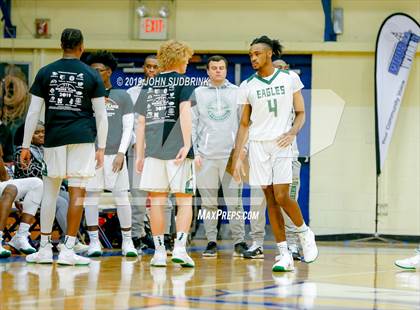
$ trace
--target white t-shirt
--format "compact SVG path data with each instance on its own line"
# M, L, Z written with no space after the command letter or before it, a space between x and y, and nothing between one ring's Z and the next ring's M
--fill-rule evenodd
M260 141L267 141L276 139L291 128L294 119L293 94L304 87L298 75L292 71L286 71L275 69L274 73L270 76L264 78L255 74L246 80L242 82L239 91L238 104L251 104L252 108L251 119L251 123L249 131L249 140Z

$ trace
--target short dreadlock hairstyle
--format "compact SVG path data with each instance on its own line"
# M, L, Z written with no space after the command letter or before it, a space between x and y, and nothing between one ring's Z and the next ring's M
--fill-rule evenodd
M253 46L251 45L260 44L258 43L264 44L268 46L272 49L273 53L273 55L279 58L281 56L283 47L279 42L278 40L273 39L273 40L268 37L264 35L258 38L254 39L250 45Z
M101 50L91 54L87 57L86 62L89 66L95 63L100 63L108 67L113 71L117 68L117 60L113 55L112 53L105 50Z
M82 32L78 29L71 28L67 28L65 29L64 29L61 35L61 45L64 50L69 49L67 50L72 50L76 48L78 46L83 43L83 37Z

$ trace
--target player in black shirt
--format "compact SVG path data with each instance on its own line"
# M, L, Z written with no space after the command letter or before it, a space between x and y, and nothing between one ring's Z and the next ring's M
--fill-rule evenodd
M30 142L43 106L45 105L45 133L44 158L46 165L46 171L44 177L44 191L41 210L41 241L39 251L26 257L27 262L42 263L52 263L52 256L51 233L55 214L56 202L61 183L63 178L68 178L68 182L70 198L67 218L68 226L64 244L60 245L59 264L68 265L89 265L90 259L76 255L73 249L82 216L85 193L85 187L88 181L95 174L95 159L97 167L102 167L108 126L105 104L105 90L102 80L97 72L79 60L84 50L81 30L68 28L63 31L61 36L62 58L40 69L30 90L32 97L26 120L24 137L21 155L21 165L28 166L30 159ZM98 136L98 148L95 155L95 142Z
M99 72L108 93L106 97L106 106L108 117L109 129L105 151L104 166L96 171L96 175L89 182L86 187L87 191L87 198L85 204L85 214L89 237L90 241L88 253L89 257L101 256L102 254L98 231L98 208L100 196L104 189L112 191L114 202L117 208L118 219L120 223L122 239L122 256L139 256L131 238L131 207L129 199L129 178L125 154L130 144L134 123L133 105L130 97L125 90L112 88L111 79L112 72L117 68L117 61L113 55L107 51L99 51L89 55L86 62L94 69Z
M194 184L193 157L191 138L191 105L190 96L193 90L190 80L184 76L189 59L193 53L192 49L184 43L175 41L169 41L161 45L157 55L161 73L147 81L143 86L135 106L135 111L139 114L136 141L136 165L137 171L142 173L140 188L149 192L151 199L151 208L150 212L152 232L155 246L155 253L151 261L151 266L166 266L167 253L164 244L165 221L164 210L169 192L174 193L177 201L178 213L176 219L177 235L171 261L185 267L194 267L194 262L186 251L186 243L192 217L192 198L195 188Z

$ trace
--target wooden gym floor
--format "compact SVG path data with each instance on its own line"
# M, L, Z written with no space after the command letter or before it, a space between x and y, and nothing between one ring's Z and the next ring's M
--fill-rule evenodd
M273 243L266 243L264 260L256 260L232 259L229 241L222 243L218 258L202 259L201 253L205 246L204 241L194 241L192 249L196 265L195 269L182 269L169 264L167 268L154 268L149 266L150 254L138 259L121 258L118 252L108 252L106 257L94 259L90 267L66 267L54 265L41 265L25 264L23 256L13 256L7 259L0 259L0 309L72 309L215 309L420 309L420 272L403 271L392 265L395 259L412 256L415 245L403 245L365 244L344 242L336 243L319 243L320 255L317 261L309 265L299 262L295 262L296 272L273 274L271 270L274 254Z

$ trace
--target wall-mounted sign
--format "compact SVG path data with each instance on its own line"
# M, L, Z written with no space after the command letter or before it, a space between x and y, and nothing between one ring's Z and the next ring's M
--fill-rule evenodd
M35 20L35 37L38 38L50 38L51 36L50 31L49 33L50 27L50 19L42 18L40 18Z
M146 40L166 40L167 38L168 26L168 22L166 18L156 17L144 17L140 19L140 27L139 38Z

